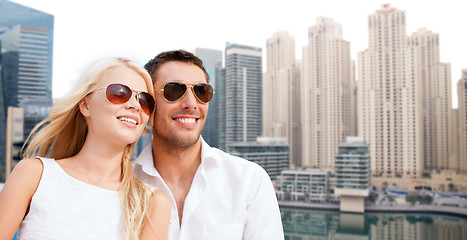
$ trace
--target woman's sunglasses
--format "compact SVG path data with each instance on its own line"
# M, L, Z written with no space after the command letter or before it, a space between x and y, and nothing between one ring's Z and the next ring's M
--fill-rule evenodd
M206 83L187 84L182 82L167 82L161 90L165 99L170 102L175 102L182 98L186 94L188 87L190 87L195 96L199 101L203 103L207 103L212 100L214 92L213 88L210 84Z
M150 115L154 111L155 103L154 99L149 93L140 91L129 87L125 85L121 84L110 84L108 86L94 90L93 92L105 89L106 97L109 103L116 104L123 104L129 101L135 92L136 94L136 98L140 104L141 108L145 114Z

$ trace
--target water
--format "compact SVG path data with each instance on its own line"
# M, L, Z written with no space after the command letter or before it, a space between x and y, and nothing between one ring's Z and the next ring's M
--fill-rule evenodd
M382 213L368 212L364 214L357 214L341 213L338 211L328 211L308 209L285 208L281 208L281 213L286 240L324 240L359 239L357 240L369 239L386 240L384 239L399 240L467 240L467 218L450 215L437 214L409 213Z

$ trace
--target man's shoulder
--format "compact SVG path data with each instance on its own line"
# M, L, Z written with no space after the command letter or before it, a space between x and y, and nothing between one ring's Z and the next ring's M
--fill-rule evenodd
M261 166L254 162L238 156L233 155L216 148L211 148L211 152L208 158L212 158L211 160L215 161L217 165L229 172L236 171L240 172L242 174L251 173L266 172Z

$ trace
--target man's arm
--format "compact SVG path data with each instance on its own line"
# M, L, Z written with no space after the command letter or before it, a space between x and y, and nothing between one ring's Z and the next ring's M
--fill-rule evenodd
M245 240L283 240L284 236L280 212L275 192L271 181L265 170L258 165L254 166L260 169L256 169L253 174L255 175L250 178L256 180L251 183L247 198L247 220L243 238Z

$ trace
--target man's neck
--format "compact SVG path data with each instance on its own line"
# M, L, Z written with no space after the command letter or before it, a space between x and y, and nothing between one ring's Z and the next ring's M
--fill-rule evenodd
M163 144L157 141L153 141L153 155L154 165L157 170L161 176L165 181L177 182L188 177L192 180L198 168L201 163L201 138L195 144L187 148L180 149L176 149L167 144Z
M170 190L175 200L179 218L180 227L182 223L183 213L185 200L191 187L195 175L198 168L201 163L201 140L199 139L193 146L183 149L171 149L170 146L165 146L164 144L160 144L156 141L153 141L153 158L155 167Z

